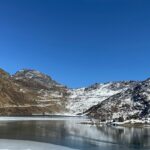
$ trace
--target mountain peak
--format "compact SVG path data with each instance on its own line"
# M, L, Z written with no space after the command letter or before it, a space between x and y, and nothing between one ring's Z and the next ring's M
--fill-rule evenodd
M18 71L17 71L14 76L15 77L26 78L30 79L35 78L47 78L48 80L52 80L50 76L47 75L42 73L39 71L32 69L22 69Z
M58 83L49 76L45 74L44 74L39 71L32 69L22 69L18 71L13 75L13 77L14 79L18 81L25 82L29 83L30 81L30 84L34 85L38 85L44 87L46 87L48 89L53 87L54 86L60 86L62 85Z

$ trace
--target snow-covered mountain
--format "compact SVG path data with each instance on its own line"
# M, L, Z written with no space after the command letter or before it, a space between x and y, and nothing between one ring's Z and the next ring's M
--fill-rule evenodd
M150 117L150 81L148 78L147 80L139 82L135 82L135 83L130 85L126 90L124 90L117 94L115 94L111 96L105 100L98 104L92 107L88 110L85 112L89 115L93 117L98 118L101 120L107 120L112 119L117 120L120 118L124 119L122 120L127 120L132 118L137 119L141 118L146 118Z
M100 103L110 97L116 94L126 90L128 87L129 85L130 87L129 83L125 82L119 83L121 82L111 82L109 83L99 84L97 83L86 88L72 89L68 90L69 94L67 107L70 113L76 114L80 114L84 112L91 107L95 105Z
M6 72L0 68L0 115L34 115L62 114L62 115L66 114L71 115L84 114L104 120L111 118L117 119L121 117L125 119L132 118L139 118L148 117L150 113L150 79L143 81L127 81L119 82L97 83L87 87L76 89L71 89L55 81L50 77L38 71L29 69L23 69L19 71L15 74L11 76Z

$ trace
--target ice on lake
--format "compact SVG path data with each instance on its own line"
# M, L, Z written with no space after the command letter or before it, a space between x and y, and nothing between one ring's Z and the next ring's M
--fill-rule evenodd
M12 140L4 139L0 139L0 150L76 150L74 149L69 148L62 146L60 146L52 144L37 142L28 141L20 140Z

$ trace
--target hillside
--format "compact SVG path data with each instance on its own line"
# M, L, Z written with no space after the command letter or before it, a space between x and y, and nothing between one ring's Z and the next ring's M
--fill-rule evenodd
M150 79L143 81L129 81L115 82L101 83L97 83L85 88L73 89L68 88L52 79L51 77L40 72L35 70L29 69L23 69L17 72L13 76L1 69L0 68L0 115L44 115L55 114L70 115L85 114L92 117L102 120L115 119L123 118L125 120L132 118L145 118L149 117L150 111Z
M123 120L126 120L134 118L135 119L139 119L146 118L150 117L150 81L148 78L147 80L140 82L135 82L131 84L130 85L127 89L111 96L102 102L92 107L88 110L86 111L87 115L91 116L95 118L99 118L101 120L109 120L111 119L118 120L118 118L123 118Z
M66 88L52 80L50 77L43 74L37 71L33 70L29 70L25 69L25 70L18 71L15 75L11 76L10 75L5 73L5 71L1 70L0 75L0 114L3 115L31 115L46 114L61 113L65 111L65 106L64 108L66 97L65 99L66 93Z

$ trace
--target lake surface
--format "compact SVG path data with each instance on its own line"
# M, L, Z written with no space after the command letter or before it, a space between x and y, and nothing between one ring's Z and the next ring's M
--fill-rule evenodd
M17 119L18 121L14 118L15 119L5 118L0 119L0 149L24 150L50 150L48 149L55 150L70 150L74 149L83 150L140 150L150 149L150 128L135 128L113 127L98 127L89 125L81 124L79 123L86 120L86 118L79 117L51 117L42 119L34 117L34 118L24 118Z

